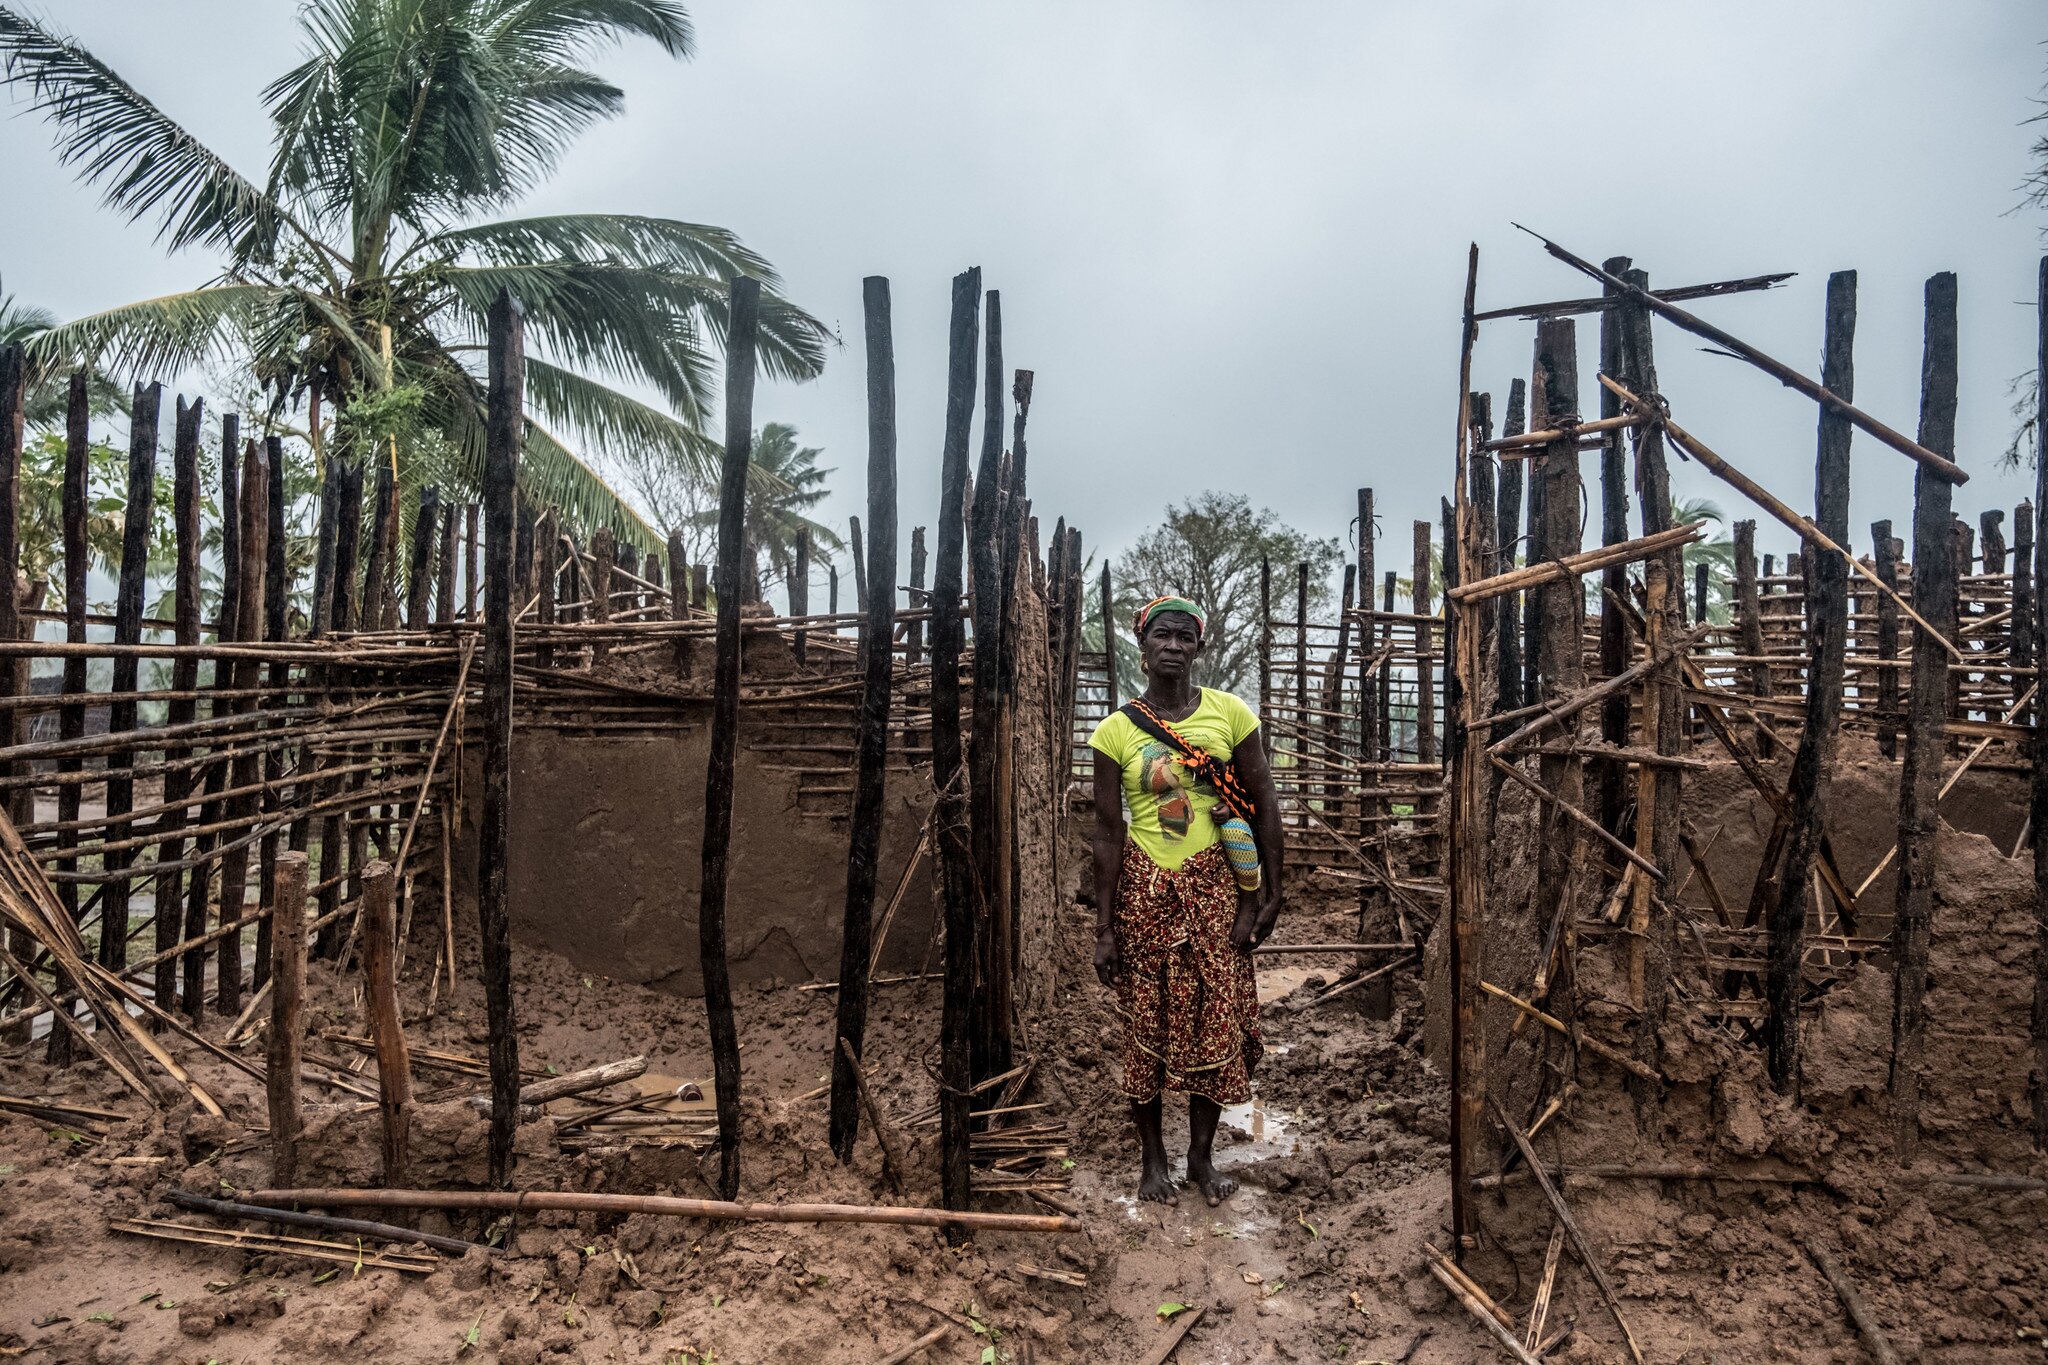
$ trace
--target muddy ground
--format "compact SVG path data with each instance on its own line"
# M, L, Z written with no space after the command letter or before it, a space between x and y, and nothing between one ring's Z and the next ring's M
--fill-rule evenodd
M0 1050L8 1090L133 1113L98 1142L45 1122L0 1115L0 1354L67 1362L613 1360L688 1365L881 1359L943 1321L957 1328L919 1360L1142 1362L1161 1337L1163 1305L1199 1305L1204 1313L1172 1358L1177 1362L1406 1361L1427 1365L1506 1359L1423 1270L1423 1241L1445 1243L1448 1104L1441 1078L1423 1055L1420 984L1403 973L1391 1022L1364 1020L1346 998L1301 1008L1347 965L1334 956L1261 959L1270 1051L1255 1110L1234 1112L1219 1156L1244 1187L1217 1210L1185 1191L1174 1209L1135 1203L1136 1144L1115 1094L1110 1003L1089 972L1090 911L1074 906L1061 923L1058 1008L1028 1043L1043 1065L1027 1119L1067 1122L1079 1234L988 1234L959 1249L929 1229L713 1224L667 1218L540 1215L511 1228L503 1255L452 1262L426 1276L144 1241L107 1231L112 1217L181 1216L157 1201L166 1186L216 1193L268 1183L259 1090L244 1076L196 1057L192 1065L240 1123L151 1116L92 1064L54 1074L35 1051ZM1651 1361L1841 1363L1866 1359L1841 1308L1794 1238L1821 1238L1858 1280L1896 1343L1932 1363L2034 1360L2048 1292L2048 1195L1912 1186L1884 1174L1881 1047L1888 1027L1888 979L1869 965L1854 970L1814 1020L1823 1083L1801 1108L1768 1098L1753 1053L1718 1030L1680 1022L1666 1045L1674 1086L1641 1108L1597 1061L1581 1077L1580 1097L1543 1135L1542 1155L1580 1161L1709 1160L1722 1169L1802 1171L1825 1185L1569 1180L1565 1188ZM823 1099L798 1099L824 1079L833 997L786 984L741 992L746 1131L743 1199L935 1204L935 1129L909 1123L933 1104L938 997L932 982L878 989L867 1056L914 1168L902 1196L886 1188L871 1136L845 1169L825 1149ZM1936 945L1946 1073L1931 1099L1930 1166L2048 1173L2024 1148L2024 1083L2006 1060L2026 1021L2016 984L2033 912L2025 871L1973 835L1957 835ZM565 1070L646 1052L654 1072L691 1079L708 1073L701 1002L609 980L522 945L517 985L524 1060ZM520 1184L708 1196L690 1151L564 1154L547 1119L521 1128ZM1485 1235L1468 1264L1509 1313L1525 1313L1540 1273L1550 1217L1522 1183L1479 1202ZM302 1158L306 1183L375 1183L377 1118L319 1098ZM460 1103L427 1105L413 1137L420 1184L464 1185L482 1177L483 1121ZM427 1013L424 944L404 982L414 1043L481 1056L485 1034L473 958L455 995ZM1576 1329L1548 1358L1584 1362L1626 1359L1591 1281L1567 1255L1550 1323ZM1294 889L1277 941L1329 942L1356 931L1351 887L1307 878ZM354 982L315 964L313 1027L362 1029ZM427 1214L423 1228L482 1237L490 1228ZM1079 1287L1025 1275L1027 1265L1085 1279ZM1015 1195L989 1206L1042 1212Z

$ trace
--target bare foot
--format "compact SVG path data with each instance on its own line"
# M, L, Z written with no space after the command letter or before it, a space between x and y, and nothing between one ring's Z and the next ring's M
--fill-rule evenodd
M1169 1172L1163 1163L1156 1165L1148 1161L1142 1171L1138 1194L1141 1200L1173 1206L1178 1204L1177 1193Z
M1188 1179L1200 1189L1210 1207L1215 1207L1237 1191L1238 1181L1220 1172L1207 1162L1190 1162Z

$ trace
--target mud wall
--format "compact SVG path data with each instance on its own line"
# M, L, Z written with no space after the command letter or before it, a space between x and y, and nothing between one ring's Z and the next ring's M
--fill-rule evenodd
M684 995L701 994L698 917L709 706L688 713L673 731L616 738L527 729L515 734L510 876L514 937L558 952L583 970ZM737 758L727 919L731 974L741 985L837 977L845 887L850 795L823 814L814 796L799 806L796 775L749 748L777 732L742 715ZM930 794L925 771L891 767L875 911L877 924L917 844ZM921 860L894 919L879 965L883 973L920 971L936 932L928 860ZM474 867L473 823L465 827L466 867Z

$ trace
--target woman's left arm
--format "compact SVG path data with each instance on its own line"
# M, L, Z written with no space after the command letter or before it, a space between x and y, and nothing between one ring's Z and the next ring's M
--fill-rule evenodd
M1261 903L1250 947L1263 942L1271 934L1281 908L1281 891L1284 868L1284 834L1280 811L1280 799L1260 736L1255 732L1233 752L1233 763L1257 809L1252 822L1262 861Z

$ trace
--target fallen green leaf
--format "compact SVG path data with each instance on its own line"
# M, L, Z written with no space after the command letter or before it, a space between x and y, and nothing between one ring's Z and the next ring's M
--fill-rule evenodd
M114 1315L106 1310L90 1314L86 1320L90 1322L107 1323L112 1323L116 1321Z
M1304 1213L1297 1214L1297 1223L1308 1232L1312 1239L1319 1239L1320 1234L1316 1227L1307 1220Z
M311 1282L315 1285L324 1284L337 1276L341 1272L338 1267L315 1276Z
M459 1355L480 1344L481 1337L480 1326L483 1310L479 1310L477 1317L466 1331L458 1351Z
M1176 1302L1161 1303L1155 1311L1158 1318L1163 1322L1168 1322L1180 1314L1188 1311L1190 1305Z

